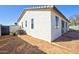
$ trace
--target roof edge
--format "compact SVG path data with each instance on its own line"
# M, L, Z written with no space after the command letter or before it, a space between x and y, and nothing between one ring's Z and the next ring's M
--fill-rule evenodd
M71 22L62 14L64 13L62 13L54 6L53 8L63 16L63 18L65 18L67 22L68 20L69 24Z
M64 19L65 17L66 21L70 22L69 23L71 22L59 11L55 6L55 5L51 6L47 6L39 7L27 8L23 9L23 10L17 21L17 24L19 22L27 10L31 10L35 9L33 10L38 9L42 9L47 8L45 9L49 8L53 8L63 16Z

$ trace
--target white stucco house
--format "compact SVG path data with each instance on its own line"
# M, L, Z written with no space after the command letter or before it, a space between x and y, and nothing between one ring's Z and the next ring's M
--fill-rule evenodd
M50 42L56 39L64 33L67 33L65 32L69 31L69 26L68 28L69 20L54 6L39 6L41 7L37 7L24 9L17 22L18 26L21 26L19 27L27 33L27 35L29 35L36 38L48 41L49 42Z

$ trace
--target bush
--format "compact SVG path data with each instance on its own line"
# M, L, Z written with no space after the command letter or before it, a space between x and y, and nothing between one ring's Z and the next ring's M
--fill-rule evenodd
M10 35L16 36L17 35L16 32L11 32Z
M22 35L26 35L26 32L23 30L19 30L15 32L17 33L15 34Z
M16 33L13 33L13 36L16 36Z

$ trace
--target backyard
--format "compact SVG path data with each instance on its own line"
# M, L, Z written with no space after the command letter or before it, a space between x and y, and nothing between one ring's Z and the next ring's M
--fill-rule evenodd
M67 33L60 37L56 40L54 42L62 46L62 47L66 47L68 49L72 52L74 53L78 53L79 55L79 31L69 31L71 32Z
M64 52L64 54L79 53L79 32L77 31L71 31L67 33L60 37L56 40L55 41L50 43L46 41L31 37L31 36L26 35L12 36L9 35L5 36L1 36L0 39L0 53L4 53L2 54L6 53L11 54L16 54L14 53L19 54L63 54Z

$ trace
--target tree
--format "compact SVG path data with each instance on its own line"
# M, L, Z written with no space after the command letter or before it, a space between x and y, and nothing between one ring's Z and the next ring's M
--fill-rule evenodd
M17 25L17 23L14 24Z
M79 15L74 15L69 17L71 24L70 22L70 26L72 26L76 25L74 26L79 25Z
M79 15L75 15L77 25L79 25Z
M74 16L70 16L69 19L70 20L70 24L68 25L72 26L76 26L77 24L76 25L76 20Z
M78 30L79 28L79 15L74 15L69 18L71 23L70 22L70 26L78 26Z

